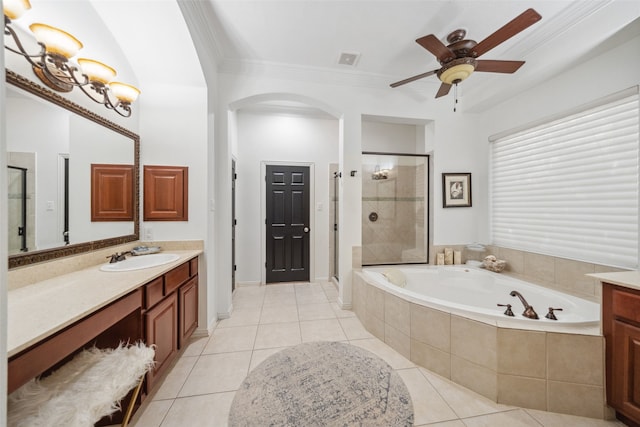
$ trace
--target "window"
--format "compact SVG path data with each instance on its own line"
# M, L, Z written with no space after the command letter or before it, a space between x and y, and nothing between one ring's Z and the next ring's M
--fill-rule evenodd
M599 264L628 268L638 268L639 198L639 114L638 91L637 87L579 109L559 118L536 124L491 138L491 175L490 182L491 230L493 245Z

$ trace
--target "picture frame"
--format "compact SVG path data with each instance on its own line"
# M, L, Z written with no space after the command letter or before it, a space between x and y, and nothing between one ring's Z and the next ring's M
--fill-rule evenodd
M443 208L462 207L472 207L471 177L471 173L442 173L443 197Z

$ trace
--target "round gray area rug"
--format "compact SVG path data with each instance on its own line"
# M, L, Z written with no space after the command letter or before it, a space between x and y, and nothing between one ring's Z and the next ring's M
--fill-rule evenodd
M399 375L384 361L377 356L357 346L335 342L312 342L298 345L284 350L271 356L259 365L248 375L235 395L231 408L229 419L229 426L413 426L413 407L409 392Z

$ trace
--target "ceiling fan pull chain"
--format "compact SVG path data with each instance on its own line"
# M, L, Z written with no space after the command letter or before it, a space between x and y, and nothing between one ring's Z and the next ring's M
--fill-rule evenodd
M458 100L457 89L458 85L456 82L454 85L454 106L453 111L456 112L457 110L457 106Z

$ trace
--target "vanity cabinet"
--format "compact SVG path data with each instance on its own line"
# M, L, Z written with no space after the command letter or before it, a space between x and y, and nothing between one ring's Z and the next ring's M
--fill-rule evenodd
M617 417L630 425L640 426L640 291L605 283L603 283L603 300L602 304L603 316L603 331L606 341L606 381L607 403L616 410Z
M197 257L180 265L145 285L145 306L144 319L146 343L155 346L156 355L155 357L156 365L147 375L147 389L151 390L157 381L168 369L177 354L197 327L198 308L197 297L198 275L198 266Z

